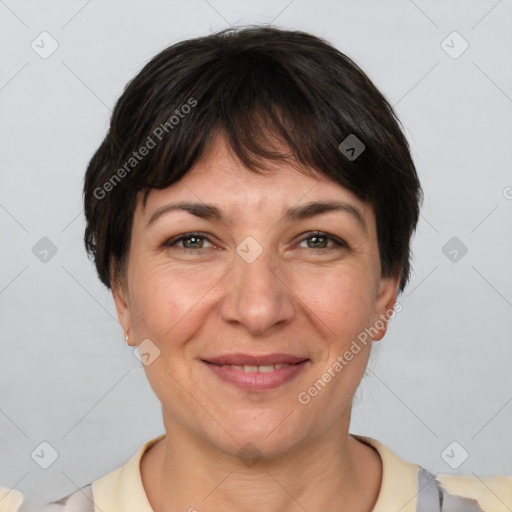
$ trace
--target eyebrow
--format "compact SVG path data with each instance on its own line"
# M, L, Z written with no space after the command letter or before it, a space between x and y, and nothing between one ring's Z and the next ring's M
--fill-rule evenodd
M349 214L358 222L365 233L367 232L367 227L363 216L360 210L353 205L340 201L316 201L293 207L286 211L283 218L288 222L307 219L322 214L337 211L341 211ZM181 202L177 203L171 203L158 208L151 216L146 225L146 228L163 215L173 211L185 211L197 217L208 220L213 220L221 222L225 222L225 217L219 208L211 204L188 202Z

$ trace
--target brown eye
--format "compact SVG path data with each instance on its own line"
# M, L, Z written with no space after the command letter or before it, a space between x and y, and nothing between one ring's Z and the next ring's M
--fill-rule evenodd
M308 248L326 248L327 246L328 238L324 236L318 236L314 235L316 236L310 237L306 240L308 244Z
M205 249L204 244L206 240L210 243L207 237L199 233L186 233L170 240L165 243L165 246L170 247L175 247L192 251L201 249Z
M191 236L180 239L182 240L185 247L185 248L192 249L202 248L203 247L204 239L203 237L194 236Z
M344 248L348 248L348 245L342 240L341 240L322 232L316 232L309 236L302 239L300 243L307 242L307 249L329 249ZM331 243L329 246L329 241Z

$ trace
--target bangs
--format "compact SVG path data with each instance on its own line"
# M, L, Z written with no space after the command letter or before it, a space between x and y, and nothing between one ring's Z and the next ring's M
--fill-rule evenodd
M334 107L325 96L325 92L306 85L280 62L267 55L238 54L227 61L220 59L206 68L196 65L196 73L180 83L169 83L162 91L153 91L149 97L141 99L147 116L153 111L153 123L149 126L138 125L137 140L153 139L155 146L138 165L137 173L131 173L124 183L125 187L144 192L144 203L151 188L166 188L180 179L199 161L207 159L216 139L222 137L233 154L243 166L254 172L265 172L283 163L307 175L318 173L329 176L356 192L359 197L367 198L363 188L345 179L340 167L348 162L338 149L344 130L348 134L355 130L340 127ZM137 148L126 147L118 153L123 155L120 167ZM138 119L120 119L118 126L135 127ZM124 137L120 140L133 140L133 131ZM168 99L171 89L174 102L170 103Z

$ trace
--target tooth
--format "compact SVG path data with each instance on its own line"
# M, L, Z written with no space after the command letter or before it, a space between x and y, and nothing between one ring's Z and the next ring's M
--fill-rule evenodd
M261 372L271 372L275 369L274 366L275 365L262 365L258 366L258 371Z
M287 362L283 364L265 365L236 365L232 364L224 365L222 366L228 366L234 369L239 371L252 372L269 372L290 366Z

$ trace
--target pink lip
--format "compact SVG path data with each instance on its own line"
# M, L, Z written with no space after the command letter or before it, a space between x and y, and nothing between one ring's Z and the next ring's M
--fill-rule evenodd
M204 358L205 362L213 363L219 365L253 365L257 366L261 365L282 364L294 364L302 362L308 359L307 357L303 357L280 353L261 355L254 355L238 353L232 353L210 358Z
M289 366L268 372L246 372L242 370L236 369L229 365L220 365L211 363L204 361L208 368L220 378L226 382L232 384L245 391L262 391L274 389L290 381L298 375L308 364L310 360L303 360L300 362L294 363ZM285 364L277 362L273 364ZM261 365L265 363L258 363Z

